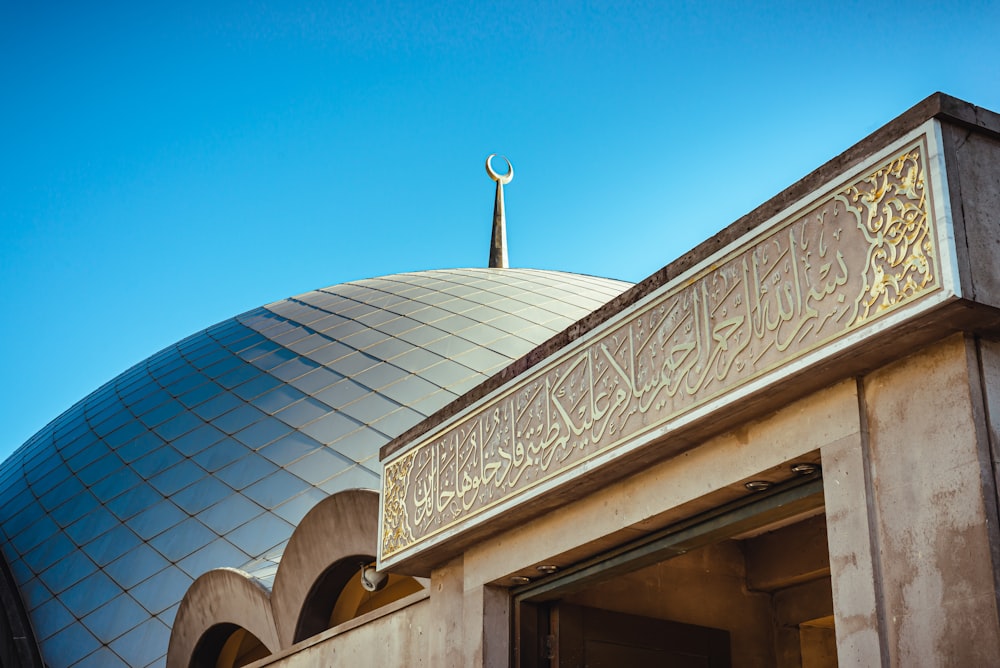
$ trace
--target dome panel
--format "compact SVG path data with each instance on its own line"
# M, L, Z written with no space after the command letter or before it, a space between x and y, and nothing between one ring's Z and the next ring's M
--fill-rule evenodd
M268 585L294 526L322 497L345 489L378 487L377 448L629 286L620 282L546 271L466 269L394 275L315 290L252 310L192 335L152 356L95 391L44 428L0 466L0 525L4 552L36 630L43 655L51 665L83 665L101 660L162 664L175 608L190 581L213 567L242 567Z

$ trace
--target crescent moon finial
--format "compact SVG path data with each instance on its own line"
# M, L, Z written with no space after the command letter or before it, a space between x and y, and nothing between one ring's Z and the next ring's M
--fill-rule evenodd
M502 175L499 174L492 168L491 163L492 159L498 155L496 154L490 154L486 160L486 170L490 178L502 185L505 185L511 182L514 172L513 168L509 160L505 156L500 156L506 163L508 169L506 173Z
M503 186L511 182L514 174L513 168L509 160L505 157L501 156L507 165L507 173L500 175L493 169L491 163L498 154L491 154L486 158L485 167L490 179L496 182L496 196L494 208L493 225L489 261L489 268L505 268L509 266L506 237L506 219L505 215Z

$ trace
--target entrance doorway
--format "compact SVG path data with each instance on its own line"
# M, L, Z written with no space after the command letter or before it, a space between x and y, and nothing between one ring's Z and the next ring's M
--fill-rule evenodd
M551 614L554 643L551 654L555 665L588 666L594 668L618 668L625 665L634 668L658 668L662 666L681 668L727 668L731 665L729 633L724 630L593 608L562 603L552 606Z
M817 475L810 479L789 481L668 528L514 591L515 664L527 668L546 668L614 666L783 667L824 668L837 665L829 565L821 478Z

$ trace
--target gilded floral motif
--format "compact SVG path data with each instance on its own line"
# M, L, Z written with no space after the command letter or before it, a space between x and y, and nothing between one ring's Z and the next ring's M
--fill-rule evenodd
M867 177L862 183L850 186L843 193L843 201L857 218L859 228L869 243L866 262L865 289L859 299L860 309L859 320L864 320L922 291L934 281L933 259L934 251L926 205L925 175L919 151L914 150L899 156L888 165Z

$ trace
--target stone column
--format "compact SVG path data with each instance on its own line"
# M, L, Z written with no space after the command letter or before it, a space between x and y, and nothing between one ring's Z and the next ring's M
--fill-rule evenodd
M821 449L829 552L838 658L840 664L846 666L877 666L883 664L883 647L879 632L880 622L878 612L879 580L876 576L877 563L870 503L871 489L868 477L865 435L861 431L859 422L859 431L827 445Z
M431 572L430 609L431 624L428 645L429 660L427 665L445 668L465 668L467 665L463 638L466 628L464 621L463 558L459 557Z
M473 584L465 591L464 608L465 632L464 637L467 661L465 665L478 668L506 668L510 662L510 601L507 591L503 588Z
M985 488L992 489L992 481L983 479L991 469L985 439L980 379L970 341L959 335L866 376L864 380L864 408L868 423L872 487L868 502L874 501L875 535L879 553L875 573L883 598L889 663L901 666L948 665L993 665L1000 654L1000 633Z

